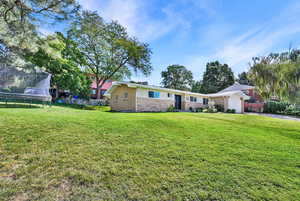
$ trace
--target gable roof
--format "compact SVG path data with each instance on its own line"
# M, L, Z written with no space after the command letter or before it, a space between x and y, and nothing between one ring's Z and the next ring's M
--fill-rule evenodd
M256 88L254 86L246 85L238 84L240 83L236 82L234 84L224 89L217 93L220 93L232 91L240 91L252 89Z

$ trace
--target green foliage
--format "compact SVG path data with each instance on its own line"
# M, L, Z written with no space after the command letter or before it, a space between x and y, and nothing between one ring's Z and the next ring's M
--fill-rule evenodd
M167 110L167 112L175 112L175 107L172 105L170 105Z
M230 67L226 64L221 64L217 61L213 62L211 62L206 64L206 71L204 72L201 92L204 93L215 93L222 90L231 85L234 84L234 75Z
M275 54L273 53L267 56L253 58L253 64L252 64L249 72L250 78L253 82L257 88L261 96L268 100L271 99L277 99L281 101L288 101L292 103L300 104L300 50L293 50L291 51L278 54L278 53Z
M241 84L245 85L249 85L252 86L253 84L249 78L247 77L249 77L247 73L245 72L241 72L243 73L238 74L238 79L236 81Z
M71 28L68 32L68 37L75 42L86 63L83 66L80 62L81 67L85 69L85 71L91 74L97 85L97 99L100 95L99 90L106 80L117 80L131 77L132 71L136 72L140 71L145 75L149 75L152 69L150 61L151 55L152 53L147 43L139 42L136 38L132 38L128 36L126 29L116 22L107 23L95 12L83 11L79 17L73 22Z
M10 48L14 51L28 49L32 50L36 47L36 43L39 39L38 38L38 27L42 24L51 24L72 18L73 18L78 11L80 7L75 0L31 0L0 0L0 43Z
M295 105L296 104L291 104L287 102L272 101L268 101L264 106L264 112L268 113L279 114L289 115L300 116L300 108Z
M196 112L202 112L203 110L203 108L196 108Z
M191 87L191 92L200 93L201 93L202 89L202 81L193 81L192 88Z
M70 90L73 95L78 95L82 98L88 98L90 93L90 86L91 82L89 78L85 75L77 65L78 61L84 63L82 56L75 46L70 46L71 41L65 38L61 33L57 33L57 34L50 36L42 43L37 52L26 52L24 58L29 62L39 67L52 74L52 80L51 84L57 88L63 89Z
M116 113L81 110L55 106L51 108L39 109L0 109L0 148L1 152L0 169L0 194L1 200L19 200L25 197L29 200L124 200L150 200L154 201L169 200L272 200L276 199L282 201L299 200L299 195L300 127L299 122L269 118L256 115L240 115L196 113Z
M227 109L226 113L234 113L232 114L236 113L236 110L235 109Z
M201 112L206 113L216 113L219 111L217 109L213 108L206 108L208 109L203 109L203 111Z
M291 105L287 102L271 101L269 101L264 104L264 112L268 113L272 113L276 114L277 113L284 112L286 108L287 108Z
M224 112L224 105L220 104L215 104L214 106L217 110L219 112Z
M170 65L172 66L168 66L166 71L163 71L161 72L162 82L163 87L174 89L183 90L191 90L191 89L193 82L193 76L191 71L187 70L185 66L177 65Z

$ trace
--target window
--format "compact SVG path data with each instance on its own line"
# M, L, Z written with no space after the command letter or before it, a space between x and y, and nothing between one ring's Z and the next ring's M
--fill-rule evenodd
M160 98L160 92L149 91L148 93L148 97L151 98Z
M105 94L106 90L101 90L100 93L101 97L102 96Z
M192 96L190 96L190 102L197 102L197 98Z
M124 94L124 98L128 98L128 92L125 92Z
M90 91L92 92L91 93L94 95L96 94L96 90L94 89Z
M173 94L169 93L167 95L168 98L172 97L172 95Z
M209 100L207 98L203 98L203 105L207 105Z

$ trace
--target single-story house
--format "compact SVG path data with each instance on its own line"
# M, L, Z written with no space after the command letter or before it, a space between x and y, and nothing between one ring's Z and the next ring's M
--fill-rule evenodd
M110 103L111 109L115 111L138 112L153 112L166 111L170 106L174 106L177 110L186 111L192 109L208 107L210 103L223 105L225 111L228 109L235 109L237 113L244 113L244 101L250 98L241 91L233 91L223 92L212 94L203 94L186 91L165 88L149 85L145 85L133 83L125 82L114 82L104 95L110 97Z

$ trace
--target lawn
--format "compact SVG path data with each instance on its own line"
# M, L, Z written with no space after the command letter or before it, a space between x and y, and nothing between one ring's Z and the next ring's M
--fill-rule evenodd
M188 113L114 113L99 111L91 111L71 108L54 107L45 109L33 108L0 108L0 200L187 200L300 200L300 123L291 121L252 115Z

